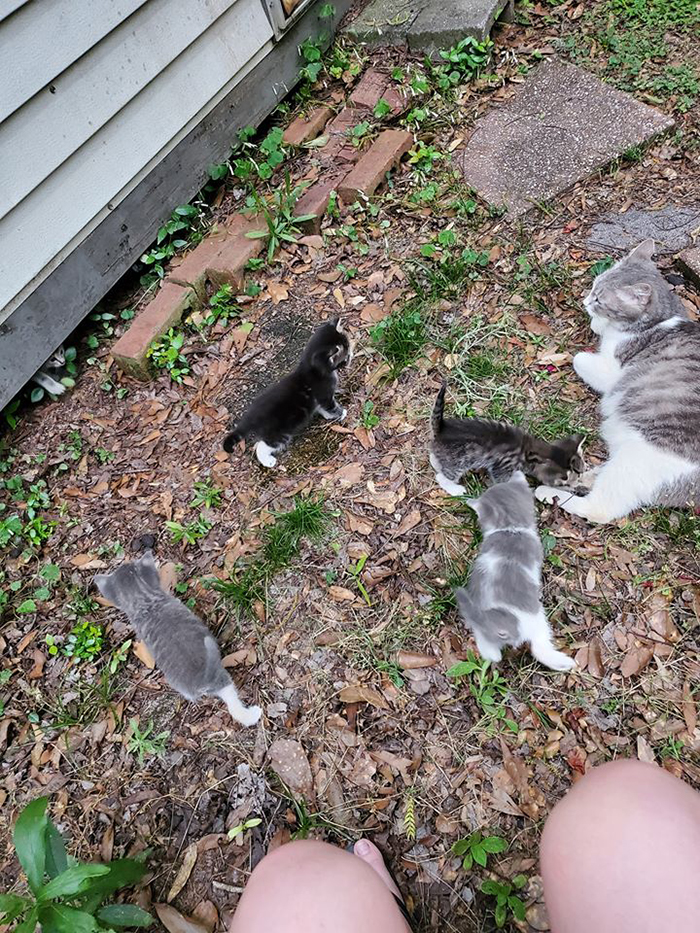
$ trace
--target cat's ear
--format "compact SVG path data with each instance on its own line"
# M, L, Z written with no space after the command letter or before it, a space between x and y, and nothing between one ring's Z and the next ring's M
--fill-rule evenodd
M140 578L152 587L160 588L160 578L157 565L152 550L148 549L136 563L139 573Z
M585 464L582 455L582 450L586 437L582 434L575 434L565 439L564 444L565 448L570 454L569 468L575 472L580 473L584 472Z
M653 238L648 238L631 251L628 257L642 260L651 260L656 250L655 242Z
M514 482L523 483L527 484L527 480L525 474L520 470L515 470L510 478L509 482Z
M339 315L330 319L330 324L335 328L338 333L342 333L343 330Z
M147 549L138 561L140 565L157 569L157 566L152 549Z
M640 283L630 286L623 286L617 289L617 296L619 301L628 309L638 314L642 314L646 309L650 301L652 294L652 287L647 283Z
M463 501L478 514L479 512L479 499L475 498L467 498Z

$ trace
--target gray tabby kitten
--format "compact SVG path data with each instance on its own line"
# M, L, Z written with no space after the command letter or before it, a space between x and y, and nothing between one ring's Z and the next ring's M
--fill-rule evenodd
M430 462L436 472L436 479L441 488L451 495L462 496L466 490L458 481L465 473L476 470L486 470L495 482L509 478L515 469L519 469L548 485L577 485L578 477L585 468L580 452L584 437L578 434L550 443L525 432L517 426L479 418L458 419L444 417L444 405L447 382L442 385L435 402L431 420L432 438L430 450Z
M93 580L103 596L126 615L139 638L145 643L170 686L191 702L205 695L215 695L224 700L233 719L245 726L253 726L259 719L263 710L257 706L246 707L241 702L230 676L222 664L218 645L205 625L180 601L162 588L153 554L149 549L138 561L123 564L110 574L97 574Z
M581 497L542 485L535 491L538 499L548 502L558 501L564 510L596 522L606 522L625 516L642 505L697 506L700 502L700 324L690 321L684 308L652 261L655 243L648 239L606 272L597 277L584 303L590 317L592 330L601 337L598 353L577 353L572 363L578 375L601 395L602 435L609 449L609 460L593 475L589 494Z
M461 618L473 633L481 656L495 662L501 661L503 647L529 642L531 651L535 658L551 669L563 671L571 669L575 662L553 646L551 630L541 600L541 573L543 551L536 525L534 499L524 474L517 470L508 481L490 487L477 499L467 500L469 505L476 511L483 534L483 543L472 569L467 587L455 590Z

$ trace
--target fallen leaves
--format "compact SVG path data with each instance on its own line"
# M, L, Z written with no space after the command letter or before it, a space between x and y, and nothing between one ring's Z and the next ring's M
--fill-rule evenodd
M339 693L339 697L342 702L346 704L359 703L369 703L377 708L385 710L390 708L388 703L385 698L379 691L367 686L361 685L353 685L342 688Z
M314 785L310 765L303 747L299 741L290 739L280 738L274 741L268 751L267 757L270 767L289 790L296 796L312 799L314 792Z
M632 648L628 651L624 658L620 668L620 672L624 678L628 678L636 676L644 670L653 656L653 648L644 645L640 645Z
M169 891L166 899L168 903L172 902L182 890L189 879L198 857L198 847L197 842L192 842L185 851L182 863Z
M204 926L192 919L185 916L168 904L155 904L155 909L159 919L169 933L208 933L208 929Z

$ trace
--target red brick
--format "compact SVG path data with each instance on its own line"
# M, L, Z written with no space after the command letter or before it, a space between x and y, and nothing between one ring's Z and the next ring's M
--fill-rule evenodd
M407 110L410 103L410 97L404 90L395 84L391 83L383 93L382 97L391 108L391 112L393 116L397 116Z
M183 286L189 286L194 289L200 301L204 302L206 298L206 289L207 267L218 254L229 237L228 231L222 227L211 232L192 250L188 253L180 264L172 268L166 279L167 282Z
M346 204L353 203L361 195L370 196L383 181L387 172L399 163L402 156L412 147L414 142L412 134L406 131L391 129L382 132L340 185L337 191Z
M389 76L371 67L364 73L357 86L351 94L349 99L355 106L366 108L372 110L380 98L384 97L384 93L389 83Z
M334 173L318 180L306 190L295 206L295 216L312 213L316 215L313 219L301 224L302 229L308 233L319 233L323 217L327 209L330 197L332 191L336 190L343 176L341 173Z
M258 216L248 217L237 213L226 225L228 236L217 253L208 260L206 268L206 277L218 288L225 284L231 284L236 291L242 288L245 272L245 266L249 259L256 257L264 247L267 237L253 239L246 236L248 232L265 230L266 226L263 218Z
M331 107L324 105L316 108L306 116L300 115L288 126L283 135L283 143L292 146L298 146L315 138L319 135L333 115L333 111Z
M148 379L150 375L146 353L152 342L181 320L184 313L196 300L194 292L189 288L166 282L141 313L135 317L129 328L113 346L111 353L116 364L125 372L140 379Z

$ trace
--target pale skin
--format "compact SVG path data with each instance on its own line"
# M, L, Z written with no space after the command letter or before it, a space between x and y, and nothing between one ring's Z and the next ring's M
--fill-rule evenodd
M634 760L622 760L595 768L579 780L552 812L545 825L541 843L541 874L552 933L700 933L700 913L697 908L697 880L700 875L700 794L659 767ZM354 854L326 843L307 840L285 844L264 858L254 869L237 908L228 933L407 933L409 928L392 895L399 893L378 849L364 838L354 845Z

